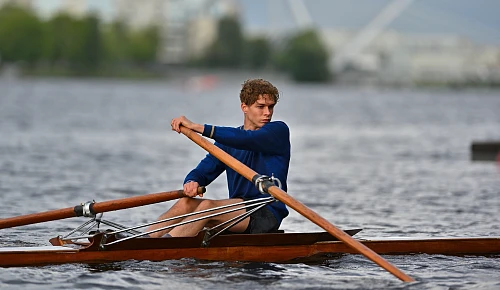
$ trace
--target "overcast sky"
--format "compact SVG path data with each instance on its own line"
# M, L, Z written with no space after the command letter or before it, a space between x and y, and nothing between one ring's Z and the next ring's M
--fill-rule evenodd
M416 0L393 21L389 28L408 33L445 33L462 35L479 42L500 44L500 0ZM320 27L358 29L364 26L378 14L391 0L304 0L314 24ZM297 27L289 7L288 0L237 0L242 6L243 26L248 29L272 28L277 29L292 29ZM98 10L105 16L109 17L113 10L110 0L88 0L89 6L94 9ZM36 0L37 4L44 13L48 13L58 7L63 0Z
M418 33L448 33L466 36L481 42L500 44L500 0L415 0L393 21L389 28L403 32ZM385 6L393 0L304 0L314 24L320 27L359 29L371 21ZM296 26L286 0L238 0L243 4L245 22L249 28L255 28L268 26L273 27L278 26L289 28Z

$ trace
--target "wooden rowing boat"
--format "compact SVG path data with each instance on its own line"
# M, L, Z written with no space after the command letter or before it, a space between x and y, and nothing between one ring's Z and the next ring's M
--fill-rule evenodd
M257 186L262 192L269 193L269 197L241 203L255 203L237 209L232 208L216 213L217 215L237 210L248 209L241 216L199 233L194 237L156 238L140 238L151 233L209 217L208 215L195 218L146 233L135 231L141 227L168 221L164 220L129 228L118 225L115 232L99 232L86 236L68 237L74 232L88 226L88 221L64 237L57 237L50 240L53 247L40 247L0 248L0 266L4 267L70 263L97 263L130 260L143 260L158 261L186 258L223 261L285 262L314 261L318 259L330 258L340 254L361 254L374 262L404 282L416 281L379 255L408 254L478 255L500 255L500 237L405 239L401 238L391 239L357 240L351 237L360 230L342 231L281 189L272 178L260 175L189 129L181 126L181 132L204 149ZM319 233L294 233L242 234L224 235L225 231L252 212L278 199L326 231ZM99 203L89 202L73 207L0 220L0 229L78 216L84 216L93 218L92 222L99 224L115 225L96 216L105 212L145 205L184 197L182 190L178 190ZM212 209L218 210L228 207L241 206L236 203ZM132 233L132 236L116 236L123 232ZM184 219L188 214L168 219ZM206 214L205 210L188 215ZM216 229L222 225L226 228ZM205 192L200 187L199 192ZM82 242L83 237L88 240Z
M239 261L289 263L305 262L312 263L334 258L343 254L358 254L353 249L326 232L310 233L283 233L220 235L211 240L209 245L203 246L204 231L194 237L164 238L136 238L103 247L103 241L108 242L115 240L112 236L106 237L106 233L99 233L90 238L88 244L83 245L67 244L58 238L50 239L54 246L34 247L0 248L0 267L29 266L69 263L100 263L130 260L139 260L160 261L187 258L215 261ZM428 254L457 255L480 255L485 256L500 255L500 237L478 238L389 238L359 241L363 244L379 254L389 255ZM361 230L357 229L344 231L352 236Z
M215 235L210 231L202 231L195 237L159 238L142 238L140 234L135 236L127 236L117 239L115 233L134 231L137 227L128 228L112 223L117 230L109 230L91 234L86 231L82 233L89 235L73 237L71 234L50 239L52 246L30 247L10 247L0 248L0 267L30 266L69 263L98 263L131 260L142 260L159 261L186 258L192 258L202 260L270 262L290 263L299 262L317 262L344 254L355 254L359 252L327 232L311 233L286 233L282 232L263 234L251 234ZM477 237L475 238L390 238L366 240L357 240L363 245L377 253L386 255L427 254L458 255L500 255L500 237ZM92 218L94 223L110 225L104 220L96 217L96 213L100 213L150 204L180 198L183 194L181 190L144 195L142 198L133 197L104 202L79 205L75 207L4 219L0 220L0 229L83 215ZM360 229L343 230L346 235L354 236ZM200 192L204 192L204 188L200 188Z

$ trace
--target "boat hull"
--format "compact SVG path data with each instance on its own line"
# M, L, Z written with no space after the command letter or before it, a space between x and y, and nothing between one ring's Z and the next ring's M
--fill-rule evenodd
M101 263L132 260L143 260L156 261L173 260L185 258L214 261L236 261L284 263L311 262L320 261L344 254L356 254L357 252L342 242L333 239L327 240L323 239L328 233L284 234L240 235L236 237L221 237L206 247L199 246L199 237L185 238L135 239L116 244L104 249L100 249L95 239L88 247L76 249L65 246L46 247L6 248L0 249L0 267L27 266L70 263ZM436 254L449 255L500 255L500 237L490 237L488 238L439 238L417 239L383 239L359 241L380 255ZM277 240L290 240L284 244L276 244ZM190 239L194 244L185 242Z

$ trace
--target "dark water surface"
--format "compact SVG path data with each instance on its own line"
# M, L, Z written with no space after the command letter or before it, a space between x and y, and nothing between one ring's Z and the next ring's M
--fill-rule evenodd
M292 159L289 177L289 193L340 228L363 228L360 238L405 237L500 236L500 167L493 162L470 162L469 146L473 140L500 140L500 92L483 90L426 90L347 88L318 85L301 85L275 80L283 94L273 119L286 121L292 130ZM102 201L161 191L180 189L184 176L206 153L186 138L169 130L170 119L183 114L200 123L235 126L242 123L238 94L243 77L223 78L215 89L204 92L189 90L174 82L131 82L84 80L42 80L0 81L0 218L73 206L89 200ZM315 265L226 262L205 262L188 259L159 262L131 261L100 265L67 265L0 269L0 288L14 289L199 289L500 289L500 257L451 257L436 255L385 256L385 258L418 281L412 284L404 284L370 261L360 255L347 255ZM0 230L0 246L48 246L48 238L65 233L82 223L82 219L75 218L9 229ZM165 203L105 214L105 218L130 226L151 221L172 204ZM280 228L290 232L319 231L318 227L292 211ZM206 198L226 198L226 182L223 176L208 188Z

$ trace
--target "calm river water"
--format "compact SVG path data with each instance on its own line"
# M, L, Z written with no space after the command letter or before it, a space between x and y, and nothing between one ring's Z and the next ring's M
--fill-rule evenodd
M494 162L470 162L470 148L472 140L500 140L500 91L474 90L344 88L327 85L300 85L270 78L282 92L282 98L276 108L274 119L286 121L292 130L292 158L289 179L289 193L340 228L363 228L360 238L393 237L421 237L500 236L500 166ZM183 114L197 122L231 126L241 125L242 119L238 96L241 83L247 76L221 77L217 86L207 91L187 89L180 83L172 81L137 82L59 79L0 81L0 218L73 206L89 200L103 201L161 191L180 189L184 176L206 153L184 136L170 131L170 119ZM188 259L159 262L130 261L96 266L78 264L0 269L0 288L11 289L289 289L500 289L500 257L453 257L434 255L386 256L388 260L419 282L404 284L370 261L359 255L347 255L321 264L290 264L205 262ZM49 238L67 232L82 223L82 219L75 218L9 229L0 230L0 246L47 246ZM130 226L151 221L172 204L164 203L105 214L105 218ZM319 231L318 227L293 211L280 227L288 232ZM223 199L226 195L225 176L210 185L206 197Z

